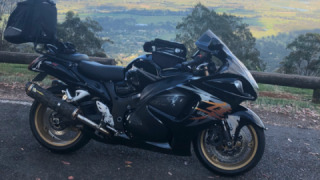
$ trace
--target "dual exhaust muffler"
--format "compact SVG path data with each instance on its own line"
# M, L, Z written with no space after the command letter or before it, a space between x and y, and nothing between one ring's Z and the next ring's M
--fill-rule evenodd
M80 114L80 109L55 96L55 95L39 86L38 85L31 82L27 82L25 90L26 90L26 94L37 101L48 107L52 109L63 116L70 119L77 120L107 135L111 134L105 129L100 126L89 119L85 117Z

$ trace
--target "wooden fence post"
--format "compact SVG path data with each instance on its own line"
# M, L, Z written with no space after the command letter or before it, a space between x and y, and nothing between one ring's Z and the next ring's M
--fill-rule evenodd
M320 101L320 89L314 89L313 92L312 102L314 103L318 103L319 105Z

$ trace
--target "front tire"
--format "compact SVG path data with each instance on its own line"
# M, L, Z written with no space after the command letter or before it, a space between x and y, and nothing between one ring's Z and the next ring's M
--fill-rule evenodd
M66 119L60 116L56 112L42 104L37 101L34 101L31 107L29 118L30 127L33 134L36 139L41 145L55 153L67 153L75 151L79 149L88 143L90 139L90 137L84 133L81 129L72 125L68 125L60 124L58 122ZM58 87L52 87L47 89L54 94L61 97L61 91L64 88Z
M265 137L263 129L253 124L249 124L242 127L240 132L241 140L243 142L236 143L232 149L234 148L234 152L223 144L215 146L209 144L207 138L209 129L204 130L198 134L193 143L195 152L198 158L203 165L208 169L213 172L221 175L232 176L242 174L246 172L255 167L262 157L264 152L265 142Z

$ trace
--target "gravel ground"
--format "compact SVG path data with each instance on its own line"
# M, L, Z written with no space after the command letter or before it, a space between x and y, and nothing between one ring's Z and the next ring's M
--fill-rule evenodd
M63 155L54 154L39 145L33 137L29 128L28 117L30 106L6 103L0 103L0 180L15 179L48 180L65 179L178 179L232 179L218 176L205 169L199 162L194 155L191 157L181 157L121 146L116 146L108 145L92 141L82 149L74 153ZM279 122L276 126L272 125L274 122L281 121L289 122L290 120L272 113L270 113L264 118L271 121L266 123L268 129L266 132L266 147L264 156L258 165L249 172L243 175L232 178L235 179L288 179L292 180L297 179L306 179L315 180L320 178L320 130L291 127L282 126Z

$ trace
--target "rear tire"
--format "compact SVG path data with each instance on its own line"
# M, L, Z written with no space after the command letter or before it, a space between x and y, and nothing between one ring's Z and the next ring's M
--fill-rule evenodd
M61 117L55 112L49 108L42 104L36 101L34 101L31 107L29 118L30 127L33 134L37 141L43 146L53 152L58 153L69 153L77 150L81 148L85 145L90 141L90 137L84 133L81 129L71 126L66 126L55 124L54 120L66 119ZM61 87L57 86L58 87L52 87L47 90L51 92L56 95L61 97L61 90L65 90Z
M249 142L245 142L245 139L241 144L238 152L233 155L224 154L222 151L224 150L223 145L219 146L213 146L207 143L206 142L206 138L208 129L204 130L198 134L196 138L193 143L195 152L197 156L200 161L206 168L215 173L222 175L228 176L232 176L242 174L250 170L255 167L262 157L264 152L265 144L265 137L263 129L253 124L248 125L244 126L252 137L249 140L248 136L243 138L247 138ZM249 146L247 147L241 147L243 146Z

